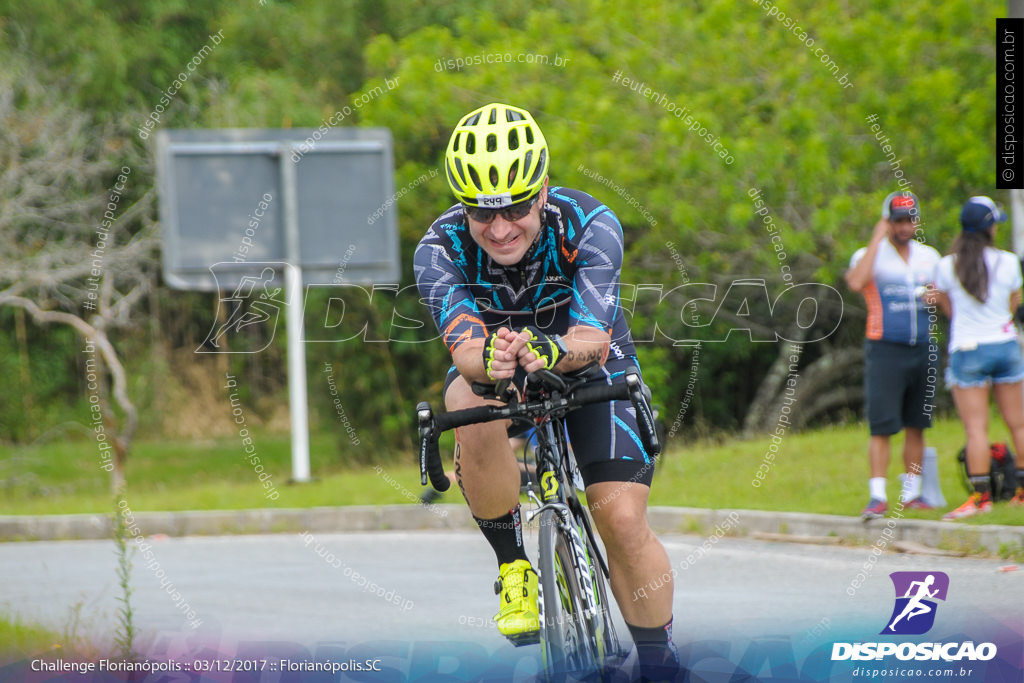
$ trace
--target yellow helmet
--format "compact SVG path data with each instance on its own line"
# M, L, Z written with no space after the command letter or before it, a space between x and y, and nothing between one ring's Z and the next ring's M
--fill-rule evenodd
M455 128L448 145L445 160L448 183L457 199L468 206L488 208L503 208L524 200L539 191L547 175L548 157L546 141L538 125L526 110L500 103L490 103L466 115Z

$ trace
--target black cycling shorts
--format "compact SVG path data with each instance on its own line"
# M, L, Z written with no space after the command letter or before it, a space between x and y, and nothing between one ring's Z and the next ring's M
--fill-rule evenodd
M566 416L566 425L572 447L585 486L602 482L635 482L651 487L656 462L643 449L634 409L629 400L587 405L571 412ZM609 359L602 369L605 384L621 381L626 368L640 366L634 356L621 359ZM453 365L449 371L444 384L443 393L460 374Z
M906 427L924 429L931 427L938 376L937 354L931 354L936 360L930 362L928 344L913 346L883 341L866 340L864 345L865 355L865 408L871 436L891 436Z

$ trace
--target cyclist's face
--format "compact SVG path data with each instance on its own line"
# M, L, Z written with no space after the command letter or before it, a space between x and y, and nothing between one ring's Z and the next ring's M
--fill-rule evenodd
M546 201L547 185L546 180L538 199L523 218L514 221L510 221L497 214L491 223L482 223L467 217L470 233L475 242L496 262L502 265L514 265L519 262L536 239L540 231L543 207Z

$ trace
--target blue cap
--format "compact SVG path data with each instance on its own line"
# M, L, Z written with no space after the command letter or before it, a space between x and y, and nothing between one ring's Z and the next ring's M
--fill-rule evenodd
M963 232L980 232L988 229L997 222L1006 221L1008 217L992 199L986 196L975 196L968 199L962 207L960 218Z

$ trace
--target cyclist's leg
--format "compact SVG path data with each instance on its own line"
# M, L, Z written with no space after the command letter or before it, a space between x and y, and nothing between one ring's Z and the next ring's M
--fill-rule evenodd
M518 463L511 448L504 421L460 427L456 433L459 444L455 465L455 472L459 486L479 527L496 554L501 582L499 611L495 618L499 632L518 643L535 642L540 627L538 604L538 577L530 565L525 550L519 502L520 477ZM455 372L449 374L444 393L446 406L449 411L482 406L486 401L472 393L471 386Z
M508 438L505 422L490 422L460 427L456 431L460 454L455 464L455 473L460 487L473 515L482 519L492 519L507 513L519 503L519 467ZM456 375L445 391L445 406L450 411L486 405L484 399L475 395L467 382L460 376Z
M605 481L590 484L587 488L588 500L596 501L591 506L592 516L607 550L612 590L627 623L635 626L648 627L662 626L668 622L672 614L673 579L668 556L660 542L648 526L646 512L649 487L639 483L619 481Z
M646 511L654 465L641 448L636 421L628 401L618 401L608 404L596 404L571 413L567 420L571 441L584 479L590 511L607 550L611 588L637 646L642 666L652 678L671 677L673 667L678 665L677 654L671 642L673 576L667 553L648 525ZM635 360L609 361L604 367L609 379Z
M587 488L587 498L601 504L591 506L595 523L607 549L611 588L636 645L642 670L649 679L656 680L672 677L678 665L678 655L672 643L672 605L674 585L670 562L663 546L648 526L646 512L649 487L641 483L625 481L592 482Z

